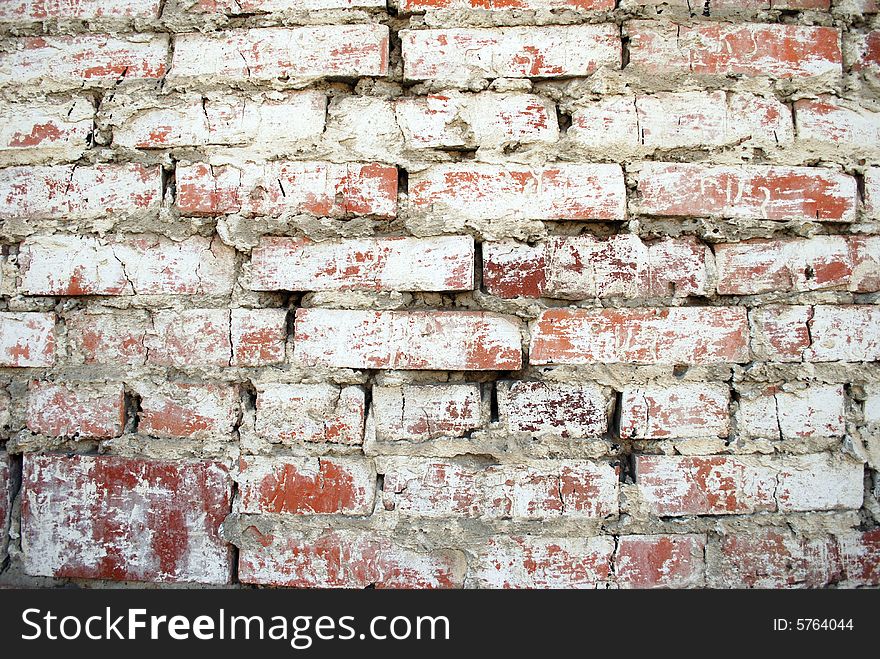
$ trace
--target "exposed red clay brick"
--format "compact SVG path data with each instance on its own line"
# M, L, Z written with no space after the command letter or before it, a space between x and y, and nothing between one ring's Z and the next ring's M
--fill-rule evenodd
M32 575L124 581L228 583L231 577L231 547L219 537L219 527L231 508L231 480L222 464L208 462L173 462L105 456L29 455L24 462L22 505L22 538L25 571Z

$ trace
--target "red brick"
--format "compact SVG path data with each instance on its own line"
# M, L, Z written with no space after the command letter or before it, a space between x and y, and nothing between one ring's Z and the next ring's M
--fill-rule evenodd
M168 35L137 35L127 39L98 34L65 36L37 36L6 40L10 50L3 58L4 65L0 71L0 85L26 85L46 81L52 81L71 88L96 83L105 85L121 80L157 80L165 75L169 42Z
M688 72L696 74L721 75L739 74L780 78L811 77L829 73L842 73L842 59L839 30L835 28L781 24L748 24L702 23L691 26L672 24L658 24L647 21L632 21L626 25L630 40L630 65L647 73Z
M710 249L693 239L667 239L651 245L646 244L633 234L622 234L603 240L589 235L552 237L534 246L512 241L482 243L483 283L489 293L503 298L526 297L543 297L567 299L622 297L626 298L703 295L710 294L709 267L712 257Z
M762 464L743 458L720 456L656 456L640 455L635 458L636 482L641 495L653 515L662 516L744 514L776 510L774 494L777 483L773 472Z
M612 11L616 6L615 0L401 0L399 9L403 12L418 12L436 9L469 9L492 10L511 10L515 9L536 10L563 9Z
M378 441L422 441L444 437L461 437L470 431L485 428L489 423L489 401L483 399L479 383L383 386L372 386L372 411L375 424L375 433Z
M156 166L149 167L137 164L100 164L92 166L62 165L52 166L25 166L0 169L0 219L22 219L31 220L56 219L65 221L92 219L112 215L158 210L161 200L160 168Z
M665 516L744 514L766 511L792 512L799 511L859 509L863 499L863 465L841 456L821 453L807 455L743 457L717 456L636 456L636 482L642 499L654 515Z
M706 542L705 536L693 535L629 535L618 538L614 570L617 583L626 587L639 588L676 588L699 587L704 586L705 564L704 553Z
M824 97L820 99L800 99L794 105L799 141L821 145L831 145L858 150L864 149L873 150L880 141L880 114L852 104L845 105L833 97Z
M809 326L811 341L809 348L804 351L803 360L814 362L843 361L857 362L862 361L870 362L880 359L880 333L876 330L880 324L880 307L872 305L823 305L814 307Z
M838 537L840 557L848 584L856 586L875 586L880 585L880 528L865 532L855 532L842 535Z
M839 454L822 453L786 457L774 465L778 484L776 495L779 512L822 510L855 510L862 507L864 496L864 468L862 464Z
M537 220L591 219L602 220L623 220L625 215L626 195L623 174L619 165L562 163L538 168L484 164L459 164L437 165L409 176L409 200L413 209L437 213L449 213L461 218L488 219L515 217Z
M26 425L31 432L54 437L64 436L86 439L102 439L116 437L122 434L125 423L125 409L123 385L59 384L34 380L30 382L27 400Z
M837 289L859 292L872 292L880 289L880 238L873 236L816 236L804 239L753 240L736 243L715 245L715 252L719 293L739 295Z
M230 333L232 344L232 356L230 364L236 366L256 367L276 364L284 362L287 336L287 309L232 309Z
M197 164L177 167L177 206L186 215L205 216L233 213L255 216L297 213L341 219L364 215L392 217L396 214L397 172L396 167L379 164L274 161L267 163L242 163L238 166Z
M548 382L514 381L499 381L497 387L499 418L508 432L526 432L536 434L550 434L568 438L591 438L604 436L608 429L608 421L610 402L608 391L595 385L571 384Z
M231 481L224 466L213 462L169 462L106 456L27 455L24 461L22 508L22 540L25 572L29 575L135 581L229 583L231 575L231 550L219 535L219 527L231 509Z
M0 7L0 20L20 20L29 19L42 20L55 18L64 19L85 19L118 17L131 18L159 18L160 0L77 0L73 2L62 0L7 0Z
M349 386L341 387L329 384L294 384L269 383L257 385L255 432L261 437L270 441L283 443L322 442L357 445L363 443L363 429L365 410L365 392L360 386Z
M152 316L152 324L141 338L142 348L149 351L149 363L164 366L202 365L207 366L257 366L283 362L286 336L286 309L191 309L178 311L159 311ZM116 345L136 343L137 337L126 334L124 323L119 320L108 331L107 341L114 359L121 351ZM95 346L91 359L101 360L104 350L102 337L86 336L78 341L86 347ZM133 356L139 357L143 352L132 345Z
M345 290L404 291L426 291L471 290L474 284L474 242L471 236L443 236L424 238L399 237L354 239L341 241L313 242L307 238L263 238L251 254L252 279L249 287L253 290L324 291Z
M113 144L136 148L165 148L218 145L253 145L283 148L311 143L319 138L324 130L328 102L324 92L317 90L302 90L281 95L277 93L240 97L226 93L196 97L171 97L163 106L139 108L113 128ZM289 122L289 116L297 116L297 122Z
M488 538L485 546L476 557L476 567L472 568L472 577L478 587L511 589L518 588L538 589L555 588L594 588L610 580L614 545L613 539L609 536L563 538L514 535L499 535Z
M409 148L451 148L455 147L497 149L516 144L552 143L558 141L559 129L555 105L544 97L528 94L482 92L478 94L463 94L453 91L445 91L441 94L405 97L396 100L394 105L397 121Z
M822 385L814 384L805 389L782 391L779 387L773 386L754 392L741 392L737 412L737 428L741 435L771 439L799 439L813 437L843 437L846 431L844 415L845 400L843 385Z
M46 156L62 160L78 160L88 148L95 110L90 101L83 98L76 98L66 102L0 103L0 153L14 154L17 162L25 162Z
M179 242L160 237L132 237L115 240L103 240L98 238L57 234L25 239L19 250L20 291L27 295L126 295L139 294L228 295L233 287L235 272L235 251L218 240L195 236Z
M440 311L384 312L319 309L297 309L293 352L296 359L306 364L348 368L457 370L518 370L521 366L521 341L518 321L514 318L492 313L464 311L444 312Z
M48 367L55 365L56 353L56 343L54 334L55 313L19 312L1 312L0 317L0 367Z
M537 520L563 517L574 519L599 519L615 515L618 510L618 477L616 469L608 464L574 460L568 461L546 460L531 465L494 465L482 468L449 461L400 458L386 458L379 470L385 474L383 496L385 508L395 510L403 515L433 518L466 517L492 519Z
M254 527L248 528L252 541L240 550L239 577L243 583L304 588L447 588L462 587L465 568L463 558L450 551L428 551L408 548L395 542L385 534L367 531L338 531L327 529L313 538L296 532L282 537L272 534L262 534Z
M246 456L240 460L240 472L238 478L240 498L239 509L242 514L281 513L299 515L331 514L350 515L370 515L373 511L377 478L375 469L370 461L359 458L290 458Z
M745 145L775 147L793 142L794 128L790 109L776 98L768 99L744 93L688 91L684 92L662 92L640 96L604 96L595 101L580 102L572 117L572 124L566 136L578 147L601 154L613 151L617 153L652 153L655 149L700 148Z
M138 433L154 437L167 438L184 437L203 440L218 439L230 436L238 420L240 413L239 391L237 385L212 384L173 383L168 382L158 387L138 387L141 398Z
M172 72L169 77L179 81L209 78L216 80L268 80L292 78L383 76L388 72L389 31L387 26L379 24L355 24L351 25L320 25L296 28L273 27L252 29L241 29L211 34L195 32L175 35Z
M751 310L749 316L751 339L751 349L756 358L769 361L786 362L801 361L804 350L810 345L810 336L807 324L813 313L812 307L805 306L768 305Z
M745 307L683 307L678 308L606 309L553 309L542 312L533 326L529 360L531 364L594 364L599 363L674 364L744 363L749 361L748 340L748 326Z
M73 312L65 317L68 344L77 360L87 364L124 365L142 365L146 363L147 357L146 334L153 329L149 314L144 311L105 313Z
M856 182L852 177L829 169L806 167L742 166L709 166L697 164L644 163L638 175L639 211L643 214L660 216L782 220L801 220L850 222L855 219L857 197Z
M774 361L791 362L795 361L818 362L844 361L849 362L873 361L880 358L880 338L874 330L880 320L880 308L873 305L847 305L787 306L773 305L753 310L751 316L753 350L758 357Z
M833 539L827 536L812 538L792 535L788 530L768 530L755 533L730 535L722 538L720 544L720 565L718 577L718 586L728 588L782 588L803 587L812 588L823 587L840 581L843 575L838 548Z
M312 10L385 7L385 0L196 0L195 4L189 11L200 12L223 13L229 15L260 14L290 10Z
M230 311L226 309L193 309L195 310L159 311L152 316L153 330L145 335L144 346L148 351L148 362L160 366L184 367L193 365L216 366L229 366L232 355L230 336Z
M654 385L640 387L628 386L622 391L620 429L621 437L635 439L655 439L704 437L726 437L730 430L729 410L730 394L727 385L706 383Z
M450 29L402 30L400 34L404 64L404 77L411 80L436 79L464 82L480 74L486 78L525 78L587 76L602 66L619 69L621 61L621 44L619 31L614 24L480 29L457 28Z

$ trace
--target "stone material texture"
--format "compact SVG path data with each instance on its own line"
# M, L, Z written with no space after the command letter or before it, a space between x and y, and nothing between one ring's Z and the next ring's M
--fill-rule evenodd
M880 586L880 27L877 3L855 0L215 0L5 0L0 9L0 586L179 585L329 588L696 588Z

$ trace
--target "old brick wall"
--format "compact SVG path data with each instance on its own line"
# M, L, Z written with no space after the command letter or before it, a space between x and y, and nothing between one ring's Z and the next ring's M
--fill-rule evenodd
M860 586L880 584L880 20L873 0L398 0L237 0L6 0L0 4L0 556L6 560L0 584L153 582L360 587L645 587Z

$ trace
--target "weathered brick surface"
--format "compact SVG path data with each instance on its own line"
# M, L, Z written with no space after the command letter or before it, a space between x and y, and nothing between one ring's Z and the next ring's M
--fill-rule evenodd
M730 429L728 408L730 395L727 386L701 383L669 386L628 387L624 389L621 402L620 436L636 439L663 439L673 437L694 437L727 436Z
M213 462L170 462L103 456L34 455L27 458L24 463L22 512L22 540L25 570L28 574L48 576L167 582L229 583L231 575L231 547L219 536L219 527L231 506L231 482L226 467Z
M711 292L709 277L712 254L707 247L691 240L666 240L649 246L634 235L619 235L604 241L590 236L556 237L534 246L512 241L483 243L483 283L489 293L505 298L524 297L543 297L571 299L621 297L628 298L703 295Z
M299 28L266 28L235 30L216 34L185 33L174 37L174 63L171 75L174 80L196 79L201 76L230 80L270 80L278 78L304 78L324 76L338 76L351 77L385 75L388 67L388 27L381 25L321 25Z
M767 76L777 78L793 78L842 73L842 58L840 46L840 32L835 28L810 26L709 23L692 26L635 21L628 25L627 31L630 37L630 63L636 68L652 73L683 72L706 75L742 74L748 76Z
M664 92L642 96L609 96L585 103L574 112L568 134L575 144L588 150L602 151L610 145L623 150L635 152L659 149L719 147L743 144L771 147L793 142L794 128L790 110L777 100L741 93L716 92Z
M229 436L235 427L240 414L240 393L235 385L183 383L169 383L157 388L144 386L139 393L141 397L138 428L139 433L162 438L184 437L209 440Z
M162 107L148 107L136 112L120 125L114 126L113 139L115 144L138 148L162 148L219 145L265 145L272 144L293 145L318 138L324 129L327 102L324 94L316 91L304 90L281 95L267 94L258 97L225 95L179 99ZM286 121L291 114L297 117L297 122Z
M838 548L831 538L821 536L816 538L796 537L785 531L766 531L757 535L735 535L722 538L720 544L720 567L717 577L719 586L738 588L779 588L797 586L817 588L840 581L842 574Z
M68 343L74 363L84 363L88 365L110 365L121 366L145 364L148 356L146 337L148 330L152 329L150 314L145 311L137 311L122 313L92 313L84 311L78 311L67 315L65 319Z
M245 163L240 166L230 165L215 166L200 164L177 168L178 206L182 213L190 215L215 215L229 213L241 213L249 215L280 215L286 212L343 218L361 215L393 216L396 211L397 172L394 167L378 164L310 162L271 162L262 164Z
M737 363L748 361L748 328L744 308L662 308L596 310L584 309L573 310L559 309L544 311L533 326L529 361L534 364L592 364L597 363L684 364Z
M341 290L416 291L468 290L473 287L474 251L472 238L463 237L361 239L330 243L314 242L304 239L265 238L252 253L252 289L257 290L324 291Z
M563 164L551 167L537 168L466 164L462 165L439 165L411 176L409 183L410 202L414 208L432 212L450 212L477 219L492 219L513 216L547 220L580 219L614 220L624 218L625 190L621 168L616 165L583 165Z
M481 587L500 588L595 588L597 584L607 581L611 573L614 544L608 537L579 538L539 538L528 536L499 536L489 539L486 546L478 557L474 581Z
M195 236L177 243L162 237L133 237L111 242L91 237L59 236L42 236L25 240L18 251L22 293L34 295L163 295L228 295L233 288L235 271L235 252L219 241Z
M158 209L161 199L160 168L133 164L103 164L92 167L70 165L60 166L11 167L0 170L0 220L18 219L39 220L45 219L83 220L103 217L115 213L133 213Z
M396 118L408 146L418 149L465 147L496 148L516 144L553 143L557 141L559 127L554 105L541 96L529 94L499 94L495 93L465 94L452 91L420 97L403 97L395 102Z
M0 367L44 367L54 365L56 357L55 322L55 315L51 313L27 312L20 313L4 312L0 314Z
M296 358L308 364L355 368L417 369L448 370L517 370L521 365L521 352L519 324L515 319L495 314L479 312L378 312L311 309L297 310L294 342Z
M405 515L435 518L456 515L479 518L548 519L557 517L584 518L601 518L617 514L618 479L615 468L607 464L580 461L562 462L539 462L531 467L504 465L473 468L459 463L405 459L387 459L383 489L384 507Z
M573 8L585 10L609 10L614 9L615 4L613 0L402 0L399 7L403 10L415 12L436 9L507 9L511 8L536 10L554 8Z
M88 99L77 98L69 102L25 103L5 103L0 106L0 155L11 158L20 158L25 161L48 157L59 160L75 160L85 153L89 145L95 109Z
M863 476L862 465L844 457L813 454L780 458L729 457L725 456L655 456L641 455L636 458L636 481L642 496L653 513L666 516L747 514L763 511L803 511L860 508L863 498L860 486Z
M803 292L815 290L836 289L858 292L872 292L880 288L880 239L873 236L817 236L809 239L756 240L716 245L714 249L718 278L718 293L726 295L743 295L784 292Z
M380 441L398 441L402 440L421 441L443 437L460 437L471 431L483 428L489 424L489 406L483 397L479 384L462 384L382 386L374 386L372 390L372 410L374 415L376 439Z
M595 72L598 67L619 68L621 58L621 45L619 32L611 25L582 25L576 26L521 27L490 29L467 29L405 30L401 32L405 78L412 80L436 79L447 80L453 83L473 77L543 78L585 76Z
M813 385L806 389L788 392L771 387L748 394L740 394L737 420L739 429L744 435L773 439L795 439L815 436L826 437L841 436L845 434L844 406L845 402L843 387L838 385Z
M877 487L880 477L880 34L876 0L74 0L0 0L0 586L104 587L130 581L322 588L602 588L867 587L880 585Z
M83 86L106 86L125 81L156 81L167 73L167 55L169 40L168 35L133 35L130 39L102 34L27 37L9 40L10 50L3 55L0 70L0 85L46 84L66 88L77 88Z
M279 536L261 533L251 526L248 534L254 536L255 545L241 551L239 565L239 575L242 582L265 585L319 588L443 588L461 587L463 580L462 559L446 550L429 551L399 545L382 534L359 531L327 531L314 538L298 536Z
M125 421L124 392L121 384L92 386L77 384L66 385L34 380L29 384L26 425L31 432L52 436L67 436L83 438L111 438L121 435Z
M72 2L53 0L44 1L38 0L8 0L0 10L0 20L32 19L39 20L54 18L85 19L111 17L132 17L155 18L159 16L160 0L79 0Z
M615 572L619 584L627 587L638 588L673 588L702 587L704 583L705 562L704 558L705 538L697 535L672 535L640 536L622 536L619 540L615 560Z
M260 436L271 441L284 443L307 442L327 442L345 444L360 444L363 440L363 426L365 399L363 388L355 386L342 387L326 384L264 384L257 387L255 432Z
M857 201L856 180L850 176L822 168L796 168L763 166L719 167L691 164L650 163L643 166L639 174L640 211L648 215L681 217L686 216L743 219L788 220L805 220L847 222L855 220Z
M870 305L818 305L813 307L807 306L770 306L757 309L751 313L753 351L769 360L778 361L832 362L836 361L849 362L876 361L880 355L880 335L875 331L880 317L877 307Z
M332 514L357 515L369 515L373 510L376 482L376 474L372 464L361 459L335 458L276 459L256 457L242 458L239 467L239 508L242 513L281 513L299 515Z
M602 436L608 429L608 410L610 401L606 391L593 385L575 385L539 382L508 382L502 381L497 384L499 417L510 432L549 433L573 438L596 437Z

